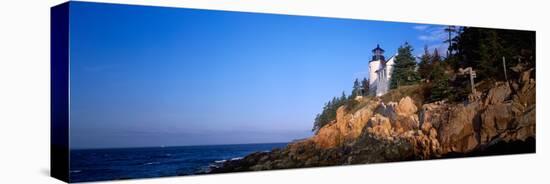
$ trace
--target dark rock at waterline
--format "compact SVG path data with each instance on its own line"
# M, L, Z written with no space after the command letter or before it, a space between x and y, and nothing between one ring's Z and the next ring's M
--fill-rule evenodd
M354 145L357 147L341 147L328 150L319 150L313 149L300 151L301 157L293 157L289 151L283 151L279 150L272 152L264 152L251 154L240 160L236 160L225 162L221 167L213 168L210 171L197 174L238 172L268 170L300 168L362 164L381 163L403 161L422 160L422 158L412 154L412 146L406 142L382 143L378 142L374 139L366 141L364 145ZM501 142L467 153L452 152L433 159L459 158L478 156L488 156L512 154L535 153L535 147L536 143L535 138L529 138L524 141L519 140L510 142Z

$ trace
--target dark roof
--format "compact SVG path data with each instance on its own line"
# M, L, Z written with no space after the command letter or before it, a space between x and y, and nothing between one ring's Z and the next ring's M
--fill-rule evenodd
M371 51L374 52L378 50L384 52L384 50L380 48L379 44L378 43L376 48Z

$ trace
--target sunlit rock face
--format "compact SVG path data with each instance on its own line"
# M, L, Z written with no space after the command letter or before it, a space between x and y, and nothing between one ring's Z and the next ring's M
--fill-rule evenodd
M338 108L336 117L334 121L320 128L319 132L311 138L289 144L286 148L274 150L270 152L256 153L250 155L241 160L228 162L222 167L213 170L213 172L241 171L275 169L370 163L439 158L451 155L467 156L482 153L486 150L491 150L497 145L514 145L535 139L536 133L535 121L536 117L535 106L535 81L525 76L526 80L515 81L510 84L498 82L479 98L463 103L450 103L443 101L424 104L418 107L413 99L407 96L402 98L397 102L384 103L377 98L371 99L361 99L358 107L349 107L345 105Z

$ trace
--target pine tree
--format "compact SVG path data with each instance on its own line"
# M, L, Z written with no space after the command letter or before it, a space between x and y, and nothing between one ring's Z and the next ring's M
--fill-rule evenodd
M455 70L459 68L471 67L478 72L477 79L482 80L486 78L490 78L498 80L504 80L504 76L502 70L502 57L511 58L515 58L520 57L525 59L521 60L534 67L535 63L535 32L531 31L508 30L498 29L477 28L473 27L464 27L453 40L453 44L451 48L453 51L453 60L458 63L454 65ZM507 66L515 66L519 60L511 59L507 59Z
M347 101L347 94L346 96L345 91L343 91L341 96L339 100L341 104L342 102L342 104Z
M390 83L390 88L393 89L403 85L409 85L417 83L419 81L420 77L416 70L417 62L416 64L415 58L412 53L413 53L413 49L411 45L406 42L406 43L398 48L398 54L395 59L395 63L393 66L393 70L392 77Z
M361 83L362 85L362 91L363 89L362 93L364 97L365 96L368 94L369 88L369 81L365 78L364 77Z
M339 107L346 104L349 101L347 96L346 96L345 92L342 92L342 95L339 97L333 97L329 102L325 103L325 104L321 113L317 114L314 120L314 125L312 129L313 132L318 133L319 130L324 126L328 124L336 118L336 112Z
M439 54L437 49L434 49L433 53L430 59L431 59L430 64L430 71L431 69L429 76L430 76L430 80L435 80L439 77L441 77L441 72L443 71L444 73L445 68L441 60L441 56Z
M443 30L448 33L448 39L444 41L444 43L448 43L449 45L447 53L447 58L450 57L453 53L451 48L453 44L453 33L456 33L457 31L457 30L456 26L449 26Z
M356 78L354 82L353 88L350 99L356 99L354 98L358 96L361 95L361 85L358 79Z
M433 64L440 63L441 61L441 56L440 56L437 48L435 48L433 52L432 58L431 56L432 62Z
M424 54L419 58L420 60L418 68L418 72L421 78L429 81L430 80L431 80L432 63L433 59L428 50L427 44L426 46L425 44L424 50Z
M430 95L429 100L430 101L437 101L442 100L448 98L451 94L452 89L449 83L449 75L445 72L445 68L442 64L436 63L433 68L433 70L430 74L434 77Z

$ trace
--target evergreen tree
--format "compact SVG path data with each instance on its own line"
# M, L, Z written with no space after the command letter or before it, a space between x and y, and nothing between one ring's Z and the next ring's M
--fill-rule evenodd
M477 71L478 80L482 80L486 78L490 78L500 80L504 79L502 68L502 57L507 57L507 66L514 66L520 61L512 58L523 58L521 61L533 67L535 64L535 32L531 31L508 30L498 29L477 28L473 27L464 27L454 39L453 44L451 48L454 52L453 59L455 63L454 69L470 67Z
M442 60L437 48L435 48L433 52L433 54L431 58L432 60L432 64L436 64L441 63Z
M418 72L421 78L426 80L428 81L432 81L436 78L437 78L435 73L434 75L434 71L435 67L441 64L441 57L437 49L438 48L434 49L433 54L430 54L427 47L425 46L424 50L424 54L420 57L420 61L418 64Z
M417 72L416 69L417 64L413 55L413 49L411 45L406 42L406 43L398 48L398 54L395 59L395 62L393 66L393 70L392 77L390 83L390 88L393 89L403 85L409 85L417 83L419 81L420 77Z
M433 59L428 50L428 49L427 45L425 45L424 50L424 54L419 58L420 60L418 68L418 72L421 78L426 80L430 80L432 79L430 75L431 75L432 67L432 63Z
M361 83L363 92L362 90L362 92L363 96L367 96L369 89L369 81L365 78L364 77Z
M339 107L346 104L349 101L347 96L346 95L343 91L341 97L333 97L333 99L325 104L321 113L317 114L314 120L314 125L312 129L316 134L319 130L319 129L333 121L336 117L336 112Z
M343 102L347 101L347 94L346 96L345 91L343 91L339 101L342 103L345 103Z
M432 70L431 74L433 77L433 81L429 99L428 101L437 101L442 100L448 98L451 94L452 89L449 83L449 75L445 72L445 68L442 64L436 63L433 67L433 72Z
M449 45L447 52L447 57L449 57L453 54L452 51L451 46L452 48L453 40L453 33L456 33L457 31L457 30L456 26L449 26L443 30L448 33L448 39L444 41L444 43L448 43Z
M326 103L325 104L321 113L317 114L314 121L314 125L312 129L315 133L317 133L319 129L327 124L328 124L333 120L335 119L336 115L336 109L339 102L338 103L337 98L333 98L333 100Z
M358 96L361 95L361 85L358 79L356 78L354 82L353 88L350 99L356 99L354 98Z
M434 49L433 53L430 58L431 60L430 65L431 63L430 70L431 68L430 75L430 80L434 80L441 76L441 71L445 72L445 66L442 62L441 57L437 49L438 48ZM438 68L439 67L441 68Z

